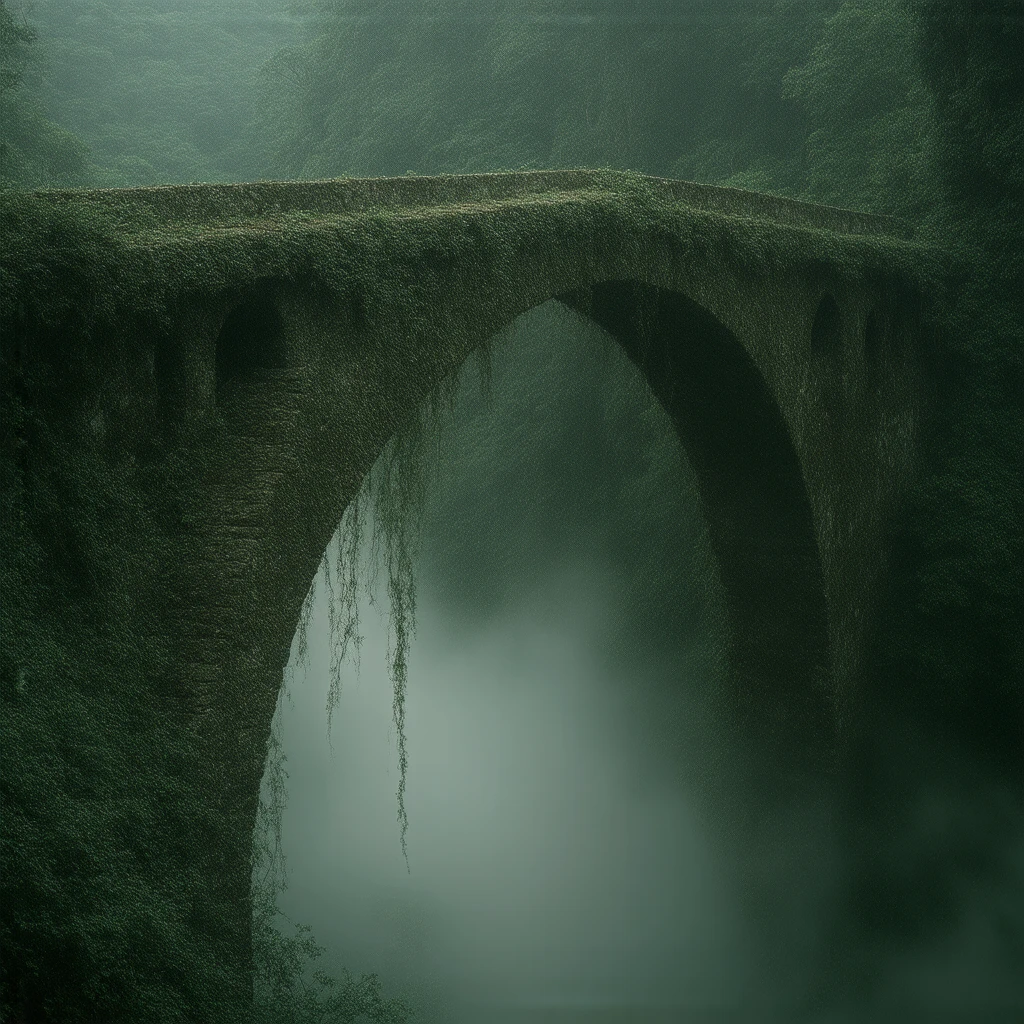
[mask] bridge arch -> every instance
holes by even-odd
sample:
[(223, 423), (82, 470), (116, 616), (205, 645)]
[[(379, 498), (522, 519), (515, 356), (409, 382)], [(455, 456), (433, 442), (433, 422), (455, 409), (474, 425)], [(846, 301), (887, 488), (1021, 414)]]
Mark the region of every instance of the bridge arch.
[[(760, 828), (776, 806), (780, 813), (773, 827), (786, 829), (784, 806), (798, 792), (817, 794), (829, 774), (836, 743), (828, 606), (812, 508), (798, 453), (783, 413), (763, 374), (738, 336), (702, 304), (678, 290), (625, 279), (610, 279), (550, 296), (609, 334), (635, 365), (672, 424), (696, 477), (700, 505), (720, 575), (727, 618), (728, 667), (725, 694), (714, 694), (715, 715), (725, 714), (726, 747), (712, 743), (697, 753), (728, 758), (686, 771), (691, 778), (705, 778), (709, 786), (697, 799), (716, 802), (708, 822), (731, 833), (724, 847), (736, 842), (738, 822)], [(304, 567), (294, 591), (304, 599), (347, 507), (395, 432), (382, 421), (367, 450), (364, 473), (333, 493), (333, 499), (317, 501), (306, 533)], [(294, 604), (292, 614), (281, 620), (290, 651), (300, 611)], [(527, 309), (488, 328), (483, 337), (495, 337)], [(470, 346), (451, 366), (455, 374), (479, 346)], [(731, 810), (719, 805), (723, 799), (739, 801)], [(270, 705), (265, 729), (268, 737), (274, 708)]]
[[(784, 799), (798, 779), (819, 778), (833, 753), (835, 726), (830, 686), (829, 628), (826, 596), (811, 507), (800, 462), (786, 420), (760, 370), (738, 337), (705, 307), (677, 290), (625, 279), (613, 279), (550, 296), (612, 335), (636, 366), (671, 421), (697, 479), (699, 498), (723, 586), (727, 619), (729, 693), (720, 696), (729, 715), (736, 760), (730, 767), (764, 795)], [(361, 475), (339, 490), (337, 501), (321, 504), (309, 531), (301, 578), (290, 588), (295, 599), (278, 647), (290, 650), (300, 609), (329, 543), (348, 506), (394, 433), (383, 425), (369, 441)], [(525, 309), (489, 328), (481, 337), (495, 337)], [(478, 346), (469, 346), (448, 370), (454, 374)]]

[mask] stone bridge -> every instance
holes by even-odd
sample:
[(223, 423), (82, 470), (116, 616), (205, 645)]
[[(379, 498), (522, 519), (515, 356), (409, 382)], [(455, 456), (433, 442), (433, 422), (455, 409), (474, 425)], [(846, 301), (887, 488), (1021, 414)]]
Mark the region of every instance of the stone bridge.
[[(58, 388), (40, 414), (63, 422), (69, 442), (115, 466), (158, 524), (157, 533), (138, 536), (131, 522), (123, 523), (125, 557), (149, 578), (150, 605), (137, 611), (138, 628), (169, 652), (175, 728), (192, 731), (220, 781), (208, 800), (235, 813), (238, 825), (209, 885), (233, 908), (231, 926), (243, 985), (250, 939), (250, 851), (269, 731), (300, 610), (329, 540), (362, 480), (402, 421), (478, 347), (520, 314), (554, 298), (616, 337), (667, 412), (692, 463), (723, 583), (729, 620), (729, 699), (737, 740), (770, 800), (827, 779), (840, 747), (842, 710), (856, 683), (873, 603), (886, 568), (886, 534), (913, 477), (924, 390), (918, 365), (935, 278), (929, 253), (902, 222), (765, 195), (612, 171), (557, 171), (434, 177), (40, 192), (31, 196), (38, 209), (61, 212), (108, 240), (66, 265), (88, 269), (90, 285), (71, 285), (54, 269), (45, 288), (4, 313), (4, 387), (36, 365), (48, 365)], [(62, 259), (60, 238), (37, 252), (33, 275)], [(130, 685), (129, 660), (111, 671), (111, 686)], [(76, 321), (74, 352), (60, 318)]]

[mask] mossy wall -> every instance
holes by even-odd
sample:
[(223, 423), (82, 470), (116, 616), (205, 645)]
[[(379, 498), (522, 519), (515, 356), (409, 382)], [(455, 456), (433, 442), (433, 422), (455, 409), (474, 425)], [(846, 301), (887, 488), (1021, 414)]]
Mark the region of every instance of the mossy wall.
[[(385, 444), (464, 360), (517, 315), (556, 296), (616, 335), (668, 412), (695, 467), (729, 609), (731, 685), (721, 699), (748, 753), (745, 762), (708, 764), (708, 792), (746, 792), (734, 816), (763, 822), (772, 805), (796, 789), (828, 785), (886, 557), (886, 534), (911, 484), (929, 390), (923, 369), (935, 332), (930, 309), (947, 282), (946, 260), (898, 222), (756, 194), (614, 172), (570, 171), (302, 183), (47, 192), (3, 196), (3, 226), (9, 245), (0, 270), (4, 421), (4, 625), (5, 777), (17, 827), (10, 849), (29, 848), (41, 832), (32, 822), (66, 820), (67, 848), (37, 861), (50, 867), (19, 884), (17, 920), (42, 922), (15, 937), (24, 952), (12, 985), (24, 1007), (105, 1006), (108, 1019), (209, 1019), (223, 1020), (250, 992), (250, 854), (270, 726), (297, 619), (327, 543)], [(55, 992), (43, 978), (55, 942), (83, 959), (82, 975), (97, 977), (95, 993)]]

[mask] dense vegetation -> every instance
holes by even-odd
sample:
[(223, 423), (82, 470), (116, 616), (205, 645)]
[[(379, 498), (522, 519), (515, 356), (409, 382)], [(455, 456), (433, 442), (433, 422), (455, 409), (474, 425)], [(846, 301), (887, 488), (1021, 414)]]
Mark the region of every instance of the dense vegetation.
[[(1022, 588), (1022, 232), (1024, 122), (1024, 17), (1016, 0), (695, 0), (687, 5), (658, 0), (528, 0), (520, 5), (490, 0), (314, 0), (291, 8), (229, 0), (40, 0), (31, 7), (0, 0), (0, 178), (5, 186), (132, 185), (171, 182), (483, 171), (535, 167), (608, 166), (736, 186), (906, 217), (961, 256), (962, 287), (949, 303), (945, 340), (931, 368), (938, 389), (925, 470), (894, 546), (897, 568), (865, 683), (846, 789), (851, 878), (848, 913), (836, 924), (841, 961), (822, 964), (822, 999), (856, 999), (889, 949), (955, 925), (959, 895), (968, 886), (1020, 885), (1008, 855), (1021, 830)], [(79, 849), (75, 821), (98, 813), (94, 794), (125, 784), (88, 753), (125, 710), (106, 707), (94, 681), (65, 674), (68, 696), (31, 724), (14, 712), (27, 681), (5, 651), (0, 959), (5, 1015), (60, 1019), (133, 1019), (188, 1020), (180, 993), (212, 1006), (195, 973), (175, 967), (164, 991), (133, 996), (95, 974), (95, 964), (116, 962), (125, 934), (144, 935), (171, 919), (155, 894), (134, 889), (131, 850), (122, 843), (125, 862), (90, 864), (89, 891), (132, 890), (136, 918), (107, 920), (76, 880), (96, 853)], [(550, 432), (586, 419), (595, 445), (581, 457), (610, 467), (601, 505), (634, 517), (637, 495), (683, 494), (675, 456), (648, 423), (627, 423), (598, 380), (577, 380)], [(666, 497), (634, 529), (677, 557), (655, 567), (624, 551), (615, 554), (634, 598), (622, 638), (696, 634), (703, 610), (687, 577), (695, 544), (681, 498)], [(7, 582), (41, 564), (42, 548), (14, 530), (15, 485), (4, 479), (4, 562), (4, 636), (30, 645), (19, 621), (45, 626), (48, 610), (19, 608)], [(454, 550), (440, 572), (473, 585), (450, 588), (451, 600), (485, 608), (503, 574), (481, 550)], [(336, 1019), (402, 1020), (373, 978), (344, 985)], [(300, 991), (301, 947), (295, 941), (274, 947), (265, 914), (260, 923), (281, 993)], [(513, 385), (485, 430), (496, 436), (551, 397), (518, 393)], [(83, 462), (64, 476), (75, 493), (34, 496), (53, 510), (79, 508), (97, 485)], [(530, 465), (526, 443), (520, 461), (479, 466), (479, 474), (537, 472), (559, 487), (567, 467)], [(48, 753), (64, 757), (63, 781), (32, 780), (12, 766)], [(941, 831), (914, 814), (924, 793), (939, 790), (949, 822)], [(21, 458), (16, 407), (4, 411), (5, 456)], [(76, 609), (96, 608), (101, 596), (69, 577)], [(169, 762), (188, 757), (165, 736), (145, 738)], [(116, 559), (116, 542), (95, 536), (92, 560)], [(463, 497), (451, 488), (437, 500), (457, 520)], [(973, 813), (980, 793), (999, 807), (979, 825)], [(65, 650), (94, 645), (84, 619)], [(39, 675), (71, 671), (56, 651)], [(44, 423), (36, 423), (33, 444), (48, 445)], [(99, 833), (124, 835), (117, 815)], [(528, 516), (521, 516), (522, 544), (534, 536)], [(126, 611), (103, 608), (112, 624)], [(578, 519), (600, 525), (583, 506)]]

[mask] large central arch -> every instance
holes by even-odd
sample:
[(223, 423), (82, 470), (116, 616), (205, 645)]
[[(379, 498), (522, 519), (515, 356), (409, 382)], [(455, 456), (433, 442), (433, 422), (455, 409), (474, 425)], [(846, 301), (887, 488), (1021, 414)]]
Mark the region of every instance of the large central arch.
[[(454, 325), (455, 344), (442, 346), (440, 357), (417, 362), (415, 353), (369, 343), (359, 378), (316, 370), (325, 393), (344, 396), (361, 410), (357, 435), (350, 417), (325, 432), (349, 439), (342, 463), (321, 445), (312, 461), (305, 445), (301, 475), (292, 480), (286, 514), (292, 528), (280, 528), (268, 550), (277, 554), (273, 578), (265, 578), (280, 610), (270, 644), (279, 652), (271, 689), (262, 699), (262, 739), (266, 736), (302, 604), (332, 535), (364, 478), (412, 406), (516, 316), (552, 298), (579, 312), (618, 340), (668, 414), (697, 477), (700, 499), (722, 580), (728, 621), (728, 693), (716, 695), (729, 723), (727, 743), (716, 760), (702, 767), (710, 799), (739, 798), (740, 804), (717, 811), (735, 824), (734, 841), (746, 841), (793, 795), (826, 792), (837, 751), (841, 684), (836, 675), (836, 636), (842, 637), (834, 585), (831, 600), (820, 545), (831, 541), (820, 517), (843, 514), (820, 481), (812, 495), (805, 470), (812, 434), (797, 439), (778, 396), (786, 396), (787, 376), (770, 381), (755, 356), (775, 348), (807, 358), (812, 388), (841, 407), (818, 426), (832, 444), (850, 427), (846, 396), (828, 359), (841, 352), (851, 326), (831, 292), (811, 286), (803, 317), (777, 340), (769, 335), (779, 318), (767, 316), (763, 338), (743, 340), (703, 303), (681, 290), (644, 280), (610, 277), (582, 287), (516, 297), (460, 331), (464, 310), (441, 309), (446, 333)], [(302, 389), (288, 360), (301, 350), (300, 333), (308, 330), (310, 301), (282, 286), (264, 320), (283, 341), (277, 366), (258, 365), (238, 371), (220, 407), (226, 422), (242, 433), (261, 424), (275, 387)], [(348, 331), (370, 324), (361, 292), (339, 304), (316, 296), (315, 323), (334, 322)], [(251, 764), (247, 789), (238, 795), (247, 802), (249, 827), (255, 823), (260, 774)], [(223, 322), (232, 326), (248, 316), (241, 304), (230, 307)], [(374, 379), (393, 382), (358, 399), (355, 395)], [(441, 268), (458, 278), (458, 260)], [(418, 371), (411, 388), (405, 375), (413, 365)], [(841, 491), (852, 483), (838, 479), (829, 482)], [(251, 350), (260, 354), (272, 348), (262, 342)]]
[[(811, 505), (800, 463), (785, 418), (760, 371), (733, 333), (709, 312), (680, 292), (626, 280), (609, 280), (552, 297), (591, 320), (619, 342), (669, 416), (698, 481), (700, 499), (723, 584), (728, 623), (729, 692), (725, 701), (737, 731), (735, 750), (749, 752), (751, 777), (762, 795), (782, 796), (800, 782), (825, 775), (835, 753), (835, 697), (832, 691), (827, 600)], [(346, 476), (336, 503), (318, 507), (307, 527), (302, 576), (287, 588), (304, 601), (328, 543), (365, 476), (394, 433), (382, 423), (367, 449), (359, 477)], [(294, 603), (275, 642), (280, 651), (290, 651), (300, 609)]]
[[(636, 367), (669, 418), (693, 468), (723, 587), (728, 623), (728, 692), (713, 697), (728, 714), (727, 760), (686, 772), (706, 779), (711, 799), (741, 794), (745, 808), (760, 802), (759, 814), (768, 817), (786, 801), (826, 782), (836, 750), (836, 718), (830, 678), (827, 602), (809, 498), (794, 445), (783, 416), (761, 373), (734, 334), (709, 312), (679, 292), (624, 280), (610, 280), (554, 298), (613, 337)], [(718, 803), (713, 816), (739, 839), (733, 818), (740, 808), (725, 809)], [(332, 535), (346, 510), (340, 502), (323, 527)], [(382, 438), (379, 453), (386, 447), (389, 436)]]

